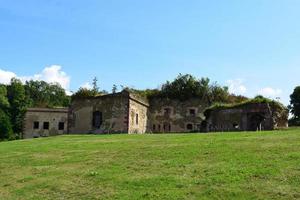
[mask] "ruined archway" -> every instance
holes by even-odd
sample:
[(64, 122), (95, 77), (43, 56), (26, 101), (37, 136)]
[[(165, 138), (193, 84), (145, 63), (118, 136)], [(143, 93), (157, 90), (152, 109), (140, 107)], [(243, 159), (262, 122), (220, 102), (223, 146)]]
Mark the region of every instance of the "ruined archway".
[(248, 114), (248, 119), (247, 123), (248, 131), (255, 131), (259, 130), (264, 129), (263, 124), (266, 118), (264, 113), (250, 113), (252, 114)]

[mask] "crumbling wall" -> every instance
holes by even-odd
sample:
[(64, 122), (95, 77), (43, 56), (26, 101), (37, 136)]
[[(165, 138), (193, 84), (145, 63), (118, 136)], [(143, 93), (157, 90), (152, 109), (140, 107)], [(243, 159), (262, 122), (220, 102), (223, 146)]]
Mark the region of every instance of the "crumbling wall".
[[(24, 123), (23, 138), (25, 139), (29, 138), (44, 137), (59, 135), (63, 134), (67, 134), (68, 120), (67, 121), (68, 113), (68, 109), (66, 108), (53, 109), (41, 108), (29, 108), (26, 113), (25, 116)], [(59, 122), (63, 123), (63, 129), (59, 131)], [(44, 125), (45, 122), (49, 124), (48, 128), (45, 128)], [(36, 123), (37, 126), (35, 127), (34, 123)]]
[[(75, 100), (72, 104), (70, 108), (69, 118), (70, 122), (69, 131), (72, 134), (98, 133), (128, 133), (128, 109), (129, 99), (127, 93), (117, 93), (115, 94), (108, 95), (92, 98)], [(101, 125), (100, 127), (93, 126), (93, 112), (100, 112), (102, 116)]]
[(251, 103), (247, 104), (241, 105), (235, 107), (229, 108), (219, 108), (213, 109), (206, 113), (207, 120), (207, 131), (244, 131), (267, 130), (272, 130), (280, 126), (285, 126), (287, 122), (287, 116), (280, 112), (274, 110), (271, 104), (265, 103)]
[[(150, 106), (148, 118), (149, 118), (148, 128), (148, 132), (155, 132), (159, 133), (164, 132), (193, 132), (200, 131), (202, 122), (205, 118), (203, 112), (207, 106), (199, 99), (190, 99), (183, 101), (173, 99), (161, 98), (154, 98), (150, 100)], [(191, 109), (193, 111), (191, 114)]]
[(245, 129), (246, 124), (245, 115), (243, 115), (243, 110), (241, 109), (228, 109), (224, 110), (217, 110), (211, 111), (208, 118), (207, 119), (207, 131), (228, 131), (241, 130)]

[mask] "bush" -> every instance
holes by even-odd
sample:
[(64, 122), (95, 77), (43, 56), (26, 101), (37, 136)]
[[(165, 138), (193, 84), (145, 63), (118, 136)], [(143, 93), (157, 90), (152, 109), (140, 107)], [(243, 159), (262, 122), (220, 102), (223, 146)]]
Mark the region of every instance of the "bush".
[(6, 113), (1, 110), (0, 111), (0, 140), (11, 139), (13, 139), (13, 135), (12, 126), (10, 122), (10, 120)]

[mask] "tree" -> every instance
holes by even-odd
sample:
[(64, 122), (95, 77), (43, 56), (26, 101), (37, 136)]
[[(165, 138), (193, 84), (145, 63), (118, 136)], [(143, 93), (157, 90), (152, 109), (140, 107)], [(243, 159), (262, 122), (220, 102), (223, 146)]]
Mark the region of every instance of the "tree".
[(118, 89), (117, 87), (118, 86), (114, 84), (112, 88), (112, 93), (116, 93)]
[(99, 92), (98, 81), (97, 77), (94, 77), (92, 84), (93, 86), (92, 90), (94, 93), (94, 95), (97, 95)]
[(208, 100), (210, 104), (215, 103), (223, 103), (228, 101), (229, 97), (228, 87), (222, 87), (216, 84), (216, 83), (212, 85), (211, 84), (209, 91), (209, 98)]
[(291, 112), (293, 115), (293, 117), (291, 121), (293, 121), (295, 124), (292, 125), (300, 125), (299, 123), (300, 121), (300, 86), (297, 86), (294, 90), (292, 94), (290, 96), (290, 103), (289, 108)]
[(2, 110), (0, 108), (0, 140), (9, 139), (13, 139), (13, 132), (11, 123), (9, 118), (6, 113)]
[(28, 103), (25, 94), (25, 89), (21, 81), (17, 79), (13, 78), (11, 81), (10, 85), (7, 86), (7, 94), (8, 100), (10, 104), (10, 108), (9, 111), (12, 125), (14, 133), (20, 136), (22, 129), (23, 125), (23, 121)]
[(199, 79), (189, 74), (183, 75), (179, 74), (175, 80), (171, 82), (167, 81), (162, 87), (160, 92), (160, 96), (171, 98), (179, 99), (183, 100), (191, 98), (198, 98), (202, 99), (205, 103), (211, 104), (217, 102), (226, 102), (229, 96), (228, 87), (222, 87), (215, 83), (211, 84), (209, 78), (203, 78)]
[(72, 101), (76, 99), (82, 99), (92, 97), (96, 96), (95, 95), (94, 91), (86, 88), (79, 88), (79, 90), (72, 95), (71, 98)]
[(30, 106), (35, 107), (65, 107), (69, 105), (70, 101), (70, 97), (67, 96), (65, 90), (57, 83), (48, 83), (44, 81), (37, 81), (29, 80), (31, 81), (26, 81), (25, 86), (25, 92)]
[(7, 89), (5, 85), (0, 85), (0, 109), (4, 110), (4, 111), (8, 112), (9, 104), (9, 102), (7, 98)]

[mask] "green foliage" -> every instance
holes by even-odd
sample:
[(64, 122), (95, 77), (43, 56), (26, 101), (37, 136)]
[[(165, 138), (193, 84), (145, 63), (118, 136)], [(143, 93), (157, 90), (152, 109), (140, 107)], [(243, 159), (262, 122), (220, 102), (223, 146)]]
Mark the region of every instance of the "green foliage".
[(228, 88), (226, 87), (222, 87), (215, 83), (210, 84), (210, 80), (208, 78), (204, 78), (198, 79), (193, 76), (189, 74), (184, 75), (180, 74), (171, 82), (169, 81), (162, 85), (161, 89), (153, 89), (141, 90), (129, 89), (132, 91), (136, 92), (141, 95), (151, 98), (157, 97), (184, 100), (192, 98), (199, 98), (206, 102), (210, 104), (214, 102), (226, 102), (229, 97)]
[(277, 101), (269, 99), (259, 95), (252, 99), (247, 99), (241, 102), (235, 103), (216, 103), (206, 109), (205, 114), (205, 116), (209, 117), (209, 112), (213, 110), (224, 109), (235, 108), (244, 106), (250, 104), (264, 103), (268, 103), (271, 107), (277, 110), (281, 110), (283, 111), (288, 109), (284, 106), (284, 105)]
[(231, 95), (228, 96), (227, 103), (231, 104), (236, 103), (241, 103), (246, 101), (250, 99), (244, 96), (240, 95), (229, 94)]
[(95, 96), (95, 92), (92, 90), (85, 88), (79, 88), (79, 90), (71, 96), (71, 99), (72, 101), (76, 99), (81, 99), (93, 97)]
[(171, 82), (167, 81), (166, 83), (162, 85), (161, 92), (161, 96), (171, 98), (175, 98), (182, 99), (182, 100), (191, 98), (195, 97), (204, 98), (208, 98), (209, 96), (210, 88), (209, 83), (209, 79), (207, 78), (202, 78), (199, 80), (194, 77), (194, 76), (187, 74), (185, 75), (179, 74), (175, 80)]
[(289, 119), (288, 123), (289, 125), (289, 127), (296, 126), (300, 126), (300, 118), (291, 117), (293, 118)]
[(294, 90), (292, 94), (290, 96), (290, 104), (289, 108), (291, 112), (293, 115), (293, 120), (290, 122), (293, 122), (293, 125), (300, 125), (300, 124), (297, 123), (300, 122), (300, 86), (297, 86)]
[(7, 96), (7, 89), (5, 85), (0, 85), (0, 109), (7, 111), (10, 105), (9, 106), (9, 102)]
[(0, 140), (11, 139), (13, 139), (13, 132), (11, 123), (9, 118), (6, 113), (2, 110), (0, 108)]
[(7, 94), (8, 100), (10, 104), (10, 108), (9, 111), (11, 119), (11, 122), (13, 126), (13, 130), (15, 134), (20, 135), (22, 131), (24, 115), (25, 115), (26, 109), (28, 104), (27, 99), (25, 94), (25, 90), (24, 86), (20, 80), (13, 78), (11, 81), (10, 85), (7, 86)]
[(50, 84), (44, 81), (36, 81), (30, 80), (32, 81), (27, 81), (25, 84), (26, 97), (28, 98), (29, 104), (32, 107), (66, 107), (69, 105), (70, 101), (70, 97), (67, 96), (65, 90), (57, 83), (50, 83)]
[[(107, 94), (109, 93), (105, 90), (101, 90), (100, 92), (100, 89), (98, 85), (98, 80), (95, 76), (92, 83), (93, 86), (92, 89), (84, 88), (79, 88), (77, 92), (74, 93), (71, 97), (71, 101), (73, 101), (77, 99), (81, 99), (93, 97)], [(116, 91), (117, 89), (117, 87), (116, 87), (112, 89)]]
[(228, 87), (223, 87), (214, 82), (215, 83), (210, 83), (210, 79), (206, 78), (197, 79), (197, 78), (189, 74), (184, 75), (180, 74), (172, 82), (168, 81), (162, 85), (161, 89), (153, 89), (139, 90), (126, 87), (122, 88), (138, 94), (141, 96), (150, 98), (166, 98), (184, 100), (191, 98), (199, 98), (205, 102), (209, 105), (216, 103), (240, 103), (249, 99), (243, 96), (237, 96), (233, 94), (229, 94)]

